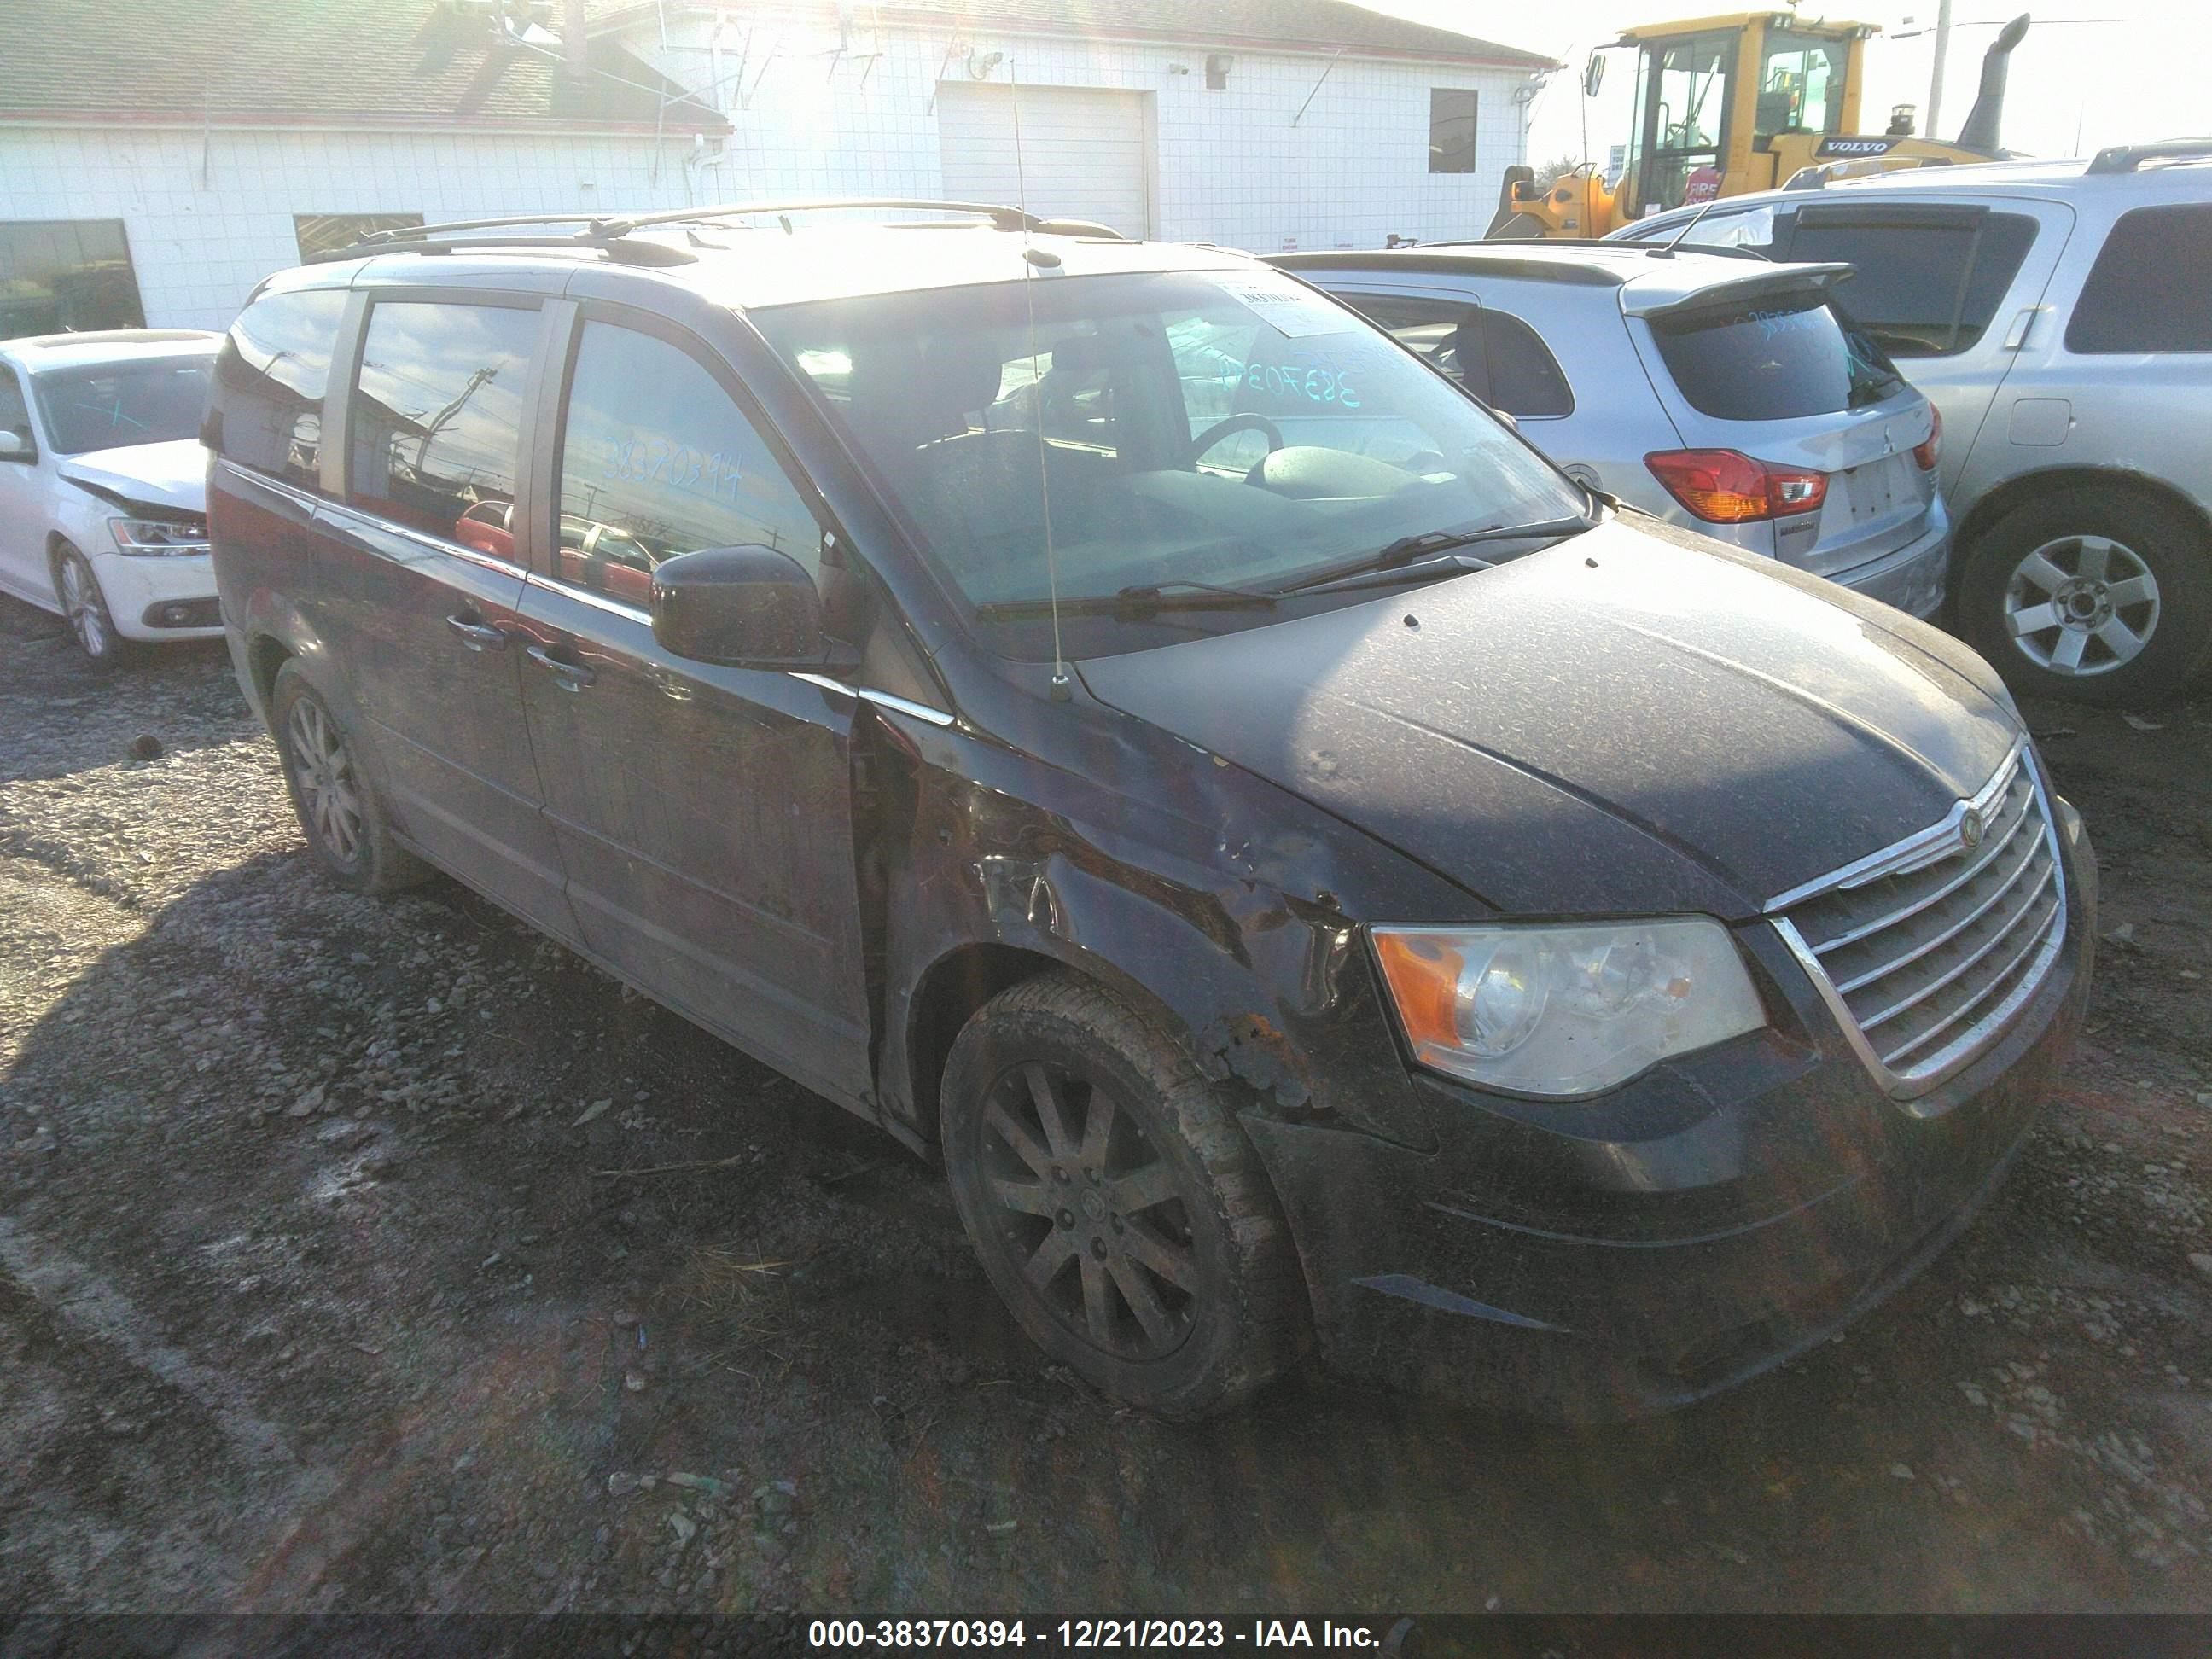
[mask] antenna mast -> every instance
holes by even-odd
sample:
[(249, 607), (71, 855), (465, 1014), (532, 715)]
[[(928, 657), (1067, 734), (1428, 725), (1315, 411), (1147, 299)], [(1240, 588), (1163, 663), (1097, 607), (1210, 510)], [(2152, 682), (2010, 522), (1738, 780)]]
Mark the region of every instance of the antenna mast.
[(1027, 314), (1033, 399), (1051, 619), (1054, 663), (1050, 693), (1054, 701), (1068, 701), (1072, 696), (1072, 678), (1062, 646), (1046, 436), (1043, 431), (1045, 408), (1039, 357), (1032, 283), (1043, 279), (1045, 270), (1060, 266), (1059, 256), (1034, 246), (1034, 222), (1028, 211), (1018, 81), (1015, 64), (1008, 61), (1010, 100), (1012, 106), (1017, 167), (1018, 204), (1024, 216), (1024, 292)]

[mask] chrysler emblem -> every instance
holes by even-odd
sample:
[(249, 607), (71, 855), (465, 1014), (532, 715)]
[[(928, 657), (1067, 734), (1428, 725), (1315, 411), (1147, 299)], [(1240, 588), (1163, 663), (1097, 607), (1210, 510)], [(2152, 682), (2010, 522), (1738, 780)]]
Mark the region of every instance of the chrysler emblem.
[(1964, 814), (1960, 825), (1960, 832), (1963, 847), (1970, 851), (1978, 847), (1983, 837), (1984, 826), (1981, 814), (1976, 809), (1969, 808)]

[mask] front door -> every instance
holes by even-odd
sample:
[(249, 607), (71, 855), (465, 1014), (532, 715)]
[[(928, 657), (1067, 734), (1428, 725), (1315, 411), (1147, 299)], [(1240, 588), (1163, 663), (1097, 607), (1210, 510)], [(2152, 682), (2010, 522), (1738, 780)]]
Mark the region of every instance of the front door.
[(37, 441), (24, 388), (13, 365), (0, 362), (0, 431), (15, 432), (33, 447), (33, 453), (14, 457), (0, 456), (0, 588), (42, 604), (51, 603), (52, 586), (46, 558), (45, 533), (52, 510), (45, 495), (51, 486), (36, 458)]
[(491, 304), (477, 297), (464, 302), (429, 298), (372, 301), (362, 331), (358, 374), (345, 409), (346, 499), (318, 508), (319, 625), (363, 716), (402, 831), (441, 866), (557, 938), (575, 939), (556, 843), (544, 818), (521, 704), (519, 605), (524, 576), (501, 512), (517, 501), (526, 397), (546, 321), (535, 301)]
[(522, 659), (525, 706), (578, 922), (588, 949), (652, 994), (812, 1086), (852, 1103), (871, 1096), (868, 1019), (852, 833), (848, 759), (853, 699), (787, 673), (721, 667), (674, 657), (654, 641), (647, 610), (653, 565), (674, 555), (714, 546), (765, 544), (818, 572), (823, 527), (737, 398), (734, 378), (682, 336), (630, 313), (587, 306), (573, 341), (555, 482), (559, 521), (520, 603), (533, 641)]

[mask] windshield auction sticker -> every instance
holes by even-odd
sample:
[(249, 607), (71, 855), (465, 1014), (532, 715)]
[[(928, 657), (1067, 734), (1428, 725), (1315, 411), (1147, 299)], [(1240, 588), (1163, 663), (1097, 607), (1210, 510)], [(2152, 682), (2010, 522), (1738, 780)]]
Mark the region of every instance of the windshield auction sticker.
[(1258, 314), (1261, 319), (1288, 338), (1350, 331), (1360, 325), (1352, 313), (1305, 289), (1286, 283), (1279, 285), (1249, 278), (1231, 278), (1220, 283), (1223, 291)]

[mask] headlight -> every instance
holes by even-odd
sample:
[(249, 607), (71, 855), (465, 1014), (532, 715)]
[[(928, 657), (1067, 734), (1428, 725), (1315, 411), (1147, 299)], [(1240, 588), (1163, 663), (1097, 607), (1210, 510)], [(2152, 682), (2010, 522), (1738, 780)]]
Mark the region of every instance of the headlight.
[(1701, 916), (1595, 925), (1511, 925), (1481, 927), (1376, 927), (1372, 934), (1389, 990), (1416, 1059), (1423, 1065), (1479, 1084), (1539, 1095), (1582, 1095), (1615, 1086), (1671, 1055), (1687, 1053), (1765, 1025), (1762, 1006), (1731, 937), (1721, 925)]
[(207, 554), (211, 550), (204, 519), (161, 520), (113, 518), (108, 522), (118, 550), (126, 555), (147, 556), (173, 556)]

